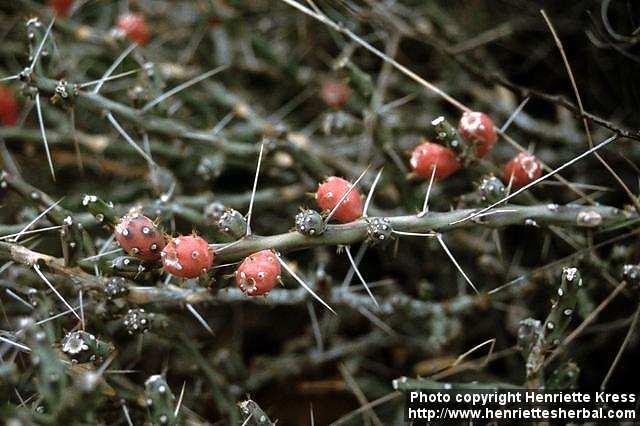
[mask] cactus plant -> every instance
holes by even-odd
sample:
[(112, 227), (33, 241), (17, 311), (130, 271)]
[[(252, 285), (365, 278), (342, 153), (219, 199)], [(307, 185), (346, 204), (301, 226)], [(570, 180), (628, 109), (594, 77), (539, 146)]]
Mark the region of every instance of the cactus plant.
[[(371, 8), (353, 2), (140, 0), (135, 2), (21, 1), (1, 3), (0, 95), (0, 417), (6, 424), (393, 424), (402, 422), (403, 393), (413, 389), (582, 389), (636, 386), (634, 372), (639, 303), (637, 162), (640, 121), (633, 102), (637, 9), (632, 2), (604, 2), (591, 21), (574, 19), (585, 6), (548, 5), (547, 15), (567, 23), (556, 29), (575, 73), (568, 80), (559, 64), (555, 37), (542, 37), (543, 24), (506, 1), (498, 12), (490, 2), (474, 2), (474, 14), (454, 2), (379, 1)], [(580, 102), (571, 101), (571, 80), (580, 91)], [(535, 41), (526, 29), (535, 24)]]

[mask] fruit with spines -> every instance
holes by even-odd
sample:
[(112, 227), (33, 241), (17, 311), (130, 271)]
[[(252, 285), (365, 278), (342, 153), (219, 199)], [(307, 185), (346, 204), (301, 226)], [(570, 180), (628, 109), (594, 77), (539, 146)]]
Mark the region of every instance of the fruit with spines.
[(388, 241), (392, 236), (393, 230), (389, 219), (385, 217), (375, 217), (366, 219), (367, 225), (367, 239), (372, 245), (375, 244)]
[(542, 174), (542, 168), (536, 157), (532, 154), (521, 152), (504, 166), (503, 180), (506, 185), (511, 184), (511, 188), (520, 188), (529, 184), (539, 178)]
[[(474, 148), (465, 140), (461, 139), (457, 129), (452, 125), (449, 122), (444, 116), (439, 116), (430, 123), (434, 127), (435, 133), (435, 138), (439, 144), (452, 149), (461, 160), (465, 160), (469, 158), (469, 154), (470, 148)], [(471, 155), (475, 156), (475, 152)]]
[(105, 283), (104, 288), (104, 292), (108, 300), (112, 300), (118, 298), (126, 296), (129, 292), (127, 285), (126, 278), (118, 276), (113, 276), (108, 279)]
[[(354, 221), (361, 217), (363, 212), (363, 205), (360, 193), (357, 188), (350, 189), (352, 184), (346, 180), (335, 176), (331, 176), (319, 185), (315, 195), (316, 201), (319, 207), (328, 212), (332, 211), (338, 205), (333, 216), (338, 222), (346, 223)], [(349, 192), (347, 196), (340, 202), (347, 192)]]
[(119, 16), (117, 23), (117, 27), (119, 31), (132, 41), (144, 46), (149, 42), (151, 36), (149, 28), (143, 15), (136, 13), (128, 13)]
[(137, 212), (130, 212), (121, 218), (115, 227), (115, 239), (125, 252), (142, 260), (147, 261), (154, 261), (160, 259), (160, 254), (166, 243), (164, 235), (151, 219)]
[(154, 313), (147, 313), (144, 309), (140, 308), (133, 308), (128, 310), (123, 320), (123, 324), (130, 335), (137, 334), (143, 334), (149, 332), (151, 328), (154, 317)]
[(171, 425), (180, 424), (177, 418), (178, 413), (175, 409), (176, 399), (165, 378), (163, 375), (152, 375), (145, 382), (145, 400), (152, 420), (152, 424), (157, 425)]
[(636, 264), (627, 264), (623, 266), (623, 279), (632, 287), (637, 290), (640, 290), (640, 265)]
[(82, 330), (78, 330), (67, 333), (61, 342), (61, 350), (70, 357), (73, 363), (82, 363), (91, 362), (97, 365), (103, 362), (106, 357), (113, 351), (113, 346), (98, 339), (92, 334)]
[(461, 165), (456, 153), (451, 149), (435, 143), (429, 142), (424, 142), (415, 147), (411, 155), (410, 164), (414, 173), (421, 178), (426, 179), (430, 179), (433, 173), (436, 180), (444, 179), (457, 171)]
[(214, 252), (209, 246), (206, 240), (196, 235), (189, 235), (187, 236), (181, 236), (171, 239), (167, 244), (161, 254), (163, 266), (166, 271), (175, 276), (183, 278), (196, 278), (209, 271), (214, 258)]
[(280, 281), (281, 273), (281, 266), (276, 254), (271, 250), (263, 250), (252, 254), (245, 258), (238, 268), (235, 274), (236, 285), (249, 296), (257, 296), (266, 294)]
[(475, 153), (478, 158), (483, 158), (492, 150), (498, 138), (494, 128), (494, 123), (488, 115), (482, 112), (471, 111), (467, 111), (463, 113), (459, 123), (458, 129), (460, 136), (475, 146)]

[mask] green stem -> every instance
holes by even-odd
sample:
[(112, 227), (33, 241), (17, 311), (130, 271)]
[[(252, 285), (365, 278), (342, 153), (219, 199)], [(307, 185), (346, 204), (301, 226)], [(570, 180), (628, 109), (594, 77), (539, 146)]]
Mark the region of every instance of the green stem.
[[(477, 220), (470, 220), (451, 225), (451, 223), (469, 216), (478, 210), (466, 209), (440, 213), (429, 213), (421, 217), (413, 215), (389, 217), (389, 223), (394, 231), (425, 233), (433, 231), (443, 232), (455, 229), (483, 226), (495, 228), (513, 225), (524, 225), (537, 226), (554, 225), (580, 227), (606, 226), (628, 219), (632, 214), (613, 207), (570, 205), (561, 206), (553, 205), (520, 206), (515, 205), (509, 205), (489, 211)], [(237, 261), (252, 253), (266, 249), (273, 249), (284, 252), (319, 246), (351, 245), (367, 239), (367, 223), (364, 218), (350, 223), (339, 225), (329, 225), (323, 235), (313, 236), (306, 236), (294, 231), (272, 236), (252, 236), (246, 237), (233, 245), (223, 249), (224, 245), (213, 245), (219, 252), (216, 256), (216, 262), (223, 263)]]

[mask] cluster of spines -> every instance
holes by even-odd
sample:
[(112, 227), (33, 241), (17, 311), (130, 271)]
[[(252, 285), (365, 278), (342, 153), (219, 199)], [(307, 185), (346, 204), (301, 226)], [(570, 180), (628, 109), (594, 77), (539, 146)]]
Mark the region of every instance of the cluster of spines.
[(129, 334), (143, 334), (148, 332), (151, 330), (152, 322), (154, 314), (148, 313), (142, 308), (133, 308), (128, 310), (123, 320), (123, 323), (127, 330)]
[(321, 235), (324, 231), (325, 225), (321, 214), (314, 210), (310, 209), (303, 209), (295, 216), (295, 228), (300, 234), (311, 236)]
[(375, 244), (385, 242), (392, 238), (393, 233), (393, 229), (391, 223), (389, 219), (385, 217), (376, 217), (367, 219), (367, 233), (368, 239), (371, 244)]

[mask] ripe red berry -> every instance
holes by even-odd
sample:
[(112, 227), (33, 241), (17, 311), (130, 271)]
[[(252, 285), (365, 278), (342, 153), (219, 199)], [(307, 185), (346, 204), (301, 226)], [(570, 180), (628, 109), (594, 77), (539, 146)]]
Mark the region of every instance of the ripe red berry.
[(349, 100), (351, 93), (349, 86), (344, 82), (332, 80), (327, 80), (322, 83), (320, 91), (320, 96), (325, 103), (330, 107), (337, 110), (341, 109)]
[(414, 172), (419, 176), (429, 180), (435, 167), (435, 179), (443, 179), (456, 172), (461, 166), (455, 152), (448, 148), (441, 145), (429, 142), (424, 142), (416, 147), (413, 152), (410, 161), (411, 166)]
[[(319, 187), (315, 195), (317, 203), (321, 209), (328, 211), (332, 211), (351, 186), (351, 183), (339, 177), (333, 176), (325, 180)], [(363, 205), (360, 193), (357, 188), (353, 188), (342, 202), (335, 212), (333, 217), (340, 222), (345, 223), (351, 222), (361, 217), (363, 212)]]
[(494, 124), (487, 114), (480, 112), (464, 112), (460, 120), (458, 128), (460, 135), (466, 140), (475, 145), (476, 157), (483, 158), (491, 151), (497, 140), (497, 135), (494, 129)]
[(514, 158), (507, 163), (504, 169), (503, 178), (504, 183), (508, 185), (510, 181), (513, 188), (520, 188), (534, 181), (542, 175), (542, 168), (539, 162), (535, 156), (529, 153), (521, 152)]
[(169, 241), (161, 254), (163, 265), (165, 270), (173, 275), (184, 278), (195, 278), (208, 271), (212, 264), (214, 257), (214, 252), (209, 247), (208, 242), (201, 237), (194, 235), (176, 237)]
[(8, 88), (4, 86), (0, 85), (0, 123), (4, 126), (11, 126), (15, 125), (18, 121), (19, 117), (19, 105), (12, 91)]
[(56, 15), (64, 17), (68, 16), (68, 15), (73, 4), (73, 0), (49, 0), (48, 3), (49, 7), (54, 11)]
[(138, 213), (133, 212), (123, 216), (117, 224), (115, 228), (115, 236), (116, 240), (125, 252), (146, 261), (152, 261), (160, 258), (160, 254), (165, 245), (165, 238), (161, 232), (151, 219)]
[(117, 27), (121, 31), (131, 40), (141, 45), (147, 44), (150, 38), (150, 32), (143, 15), (132, 13), (122, 15), (118, 18)]
[(262, 250), (251, 255), (244, 259), (235, 273), (236, 283), (241, 290), (245, 292), (248, 296), (257, 296), (266, 294), (279, 282), (281, 271), (281, 266), (275, 254), (272, 250)]

